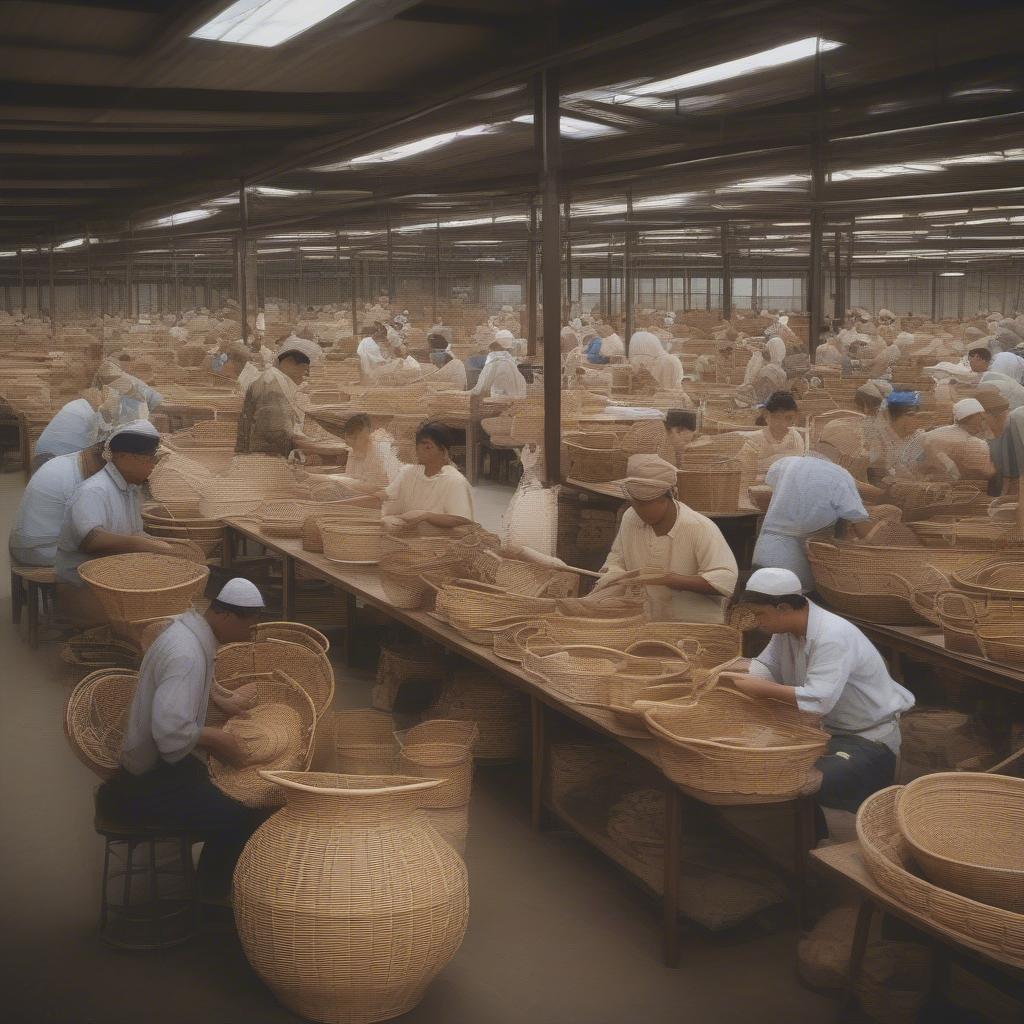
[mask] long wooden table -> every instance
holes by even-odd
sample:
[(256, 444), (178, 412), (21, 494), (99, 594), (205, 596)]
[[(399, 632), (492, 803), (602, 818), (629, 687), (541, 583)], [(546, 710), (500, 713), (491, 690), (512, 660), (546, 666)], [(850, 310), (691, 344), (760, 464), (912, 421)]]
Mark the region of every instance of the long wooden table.
[[(299, 539), (269, 536), (248, 521), (228, 519), (224, 564), (229, 570), (234, 562), (237, 538), (249, 539), (282, 559), (282, 617), (288, 621), (295, 616), (296, 565), (342, 590), (346, 596), (347, 622), (355, 622), (357, 600), (372, 606), (450, 650), (478, 664), (529, 696), (531, 711), (531, 821), (540, 830), (547, 805), (544, 796), (548, 748), (548, 717), (555, 712), (621, 744), (660, 771), (655, 745), (650, 741), (631, 739), (612, 731), (596, 712), (566, 702), (526, 674), (518, 664), (497, 657), (492, 649), (469, 641), (449, 625), (428, 612), (395, 608), (386, 598), (375, 565), (364, 568), (342, 566), (319, 554), (303, 550)], [(679, 873), (684, 798), (721, 806), (784, 803), (794, 803), (796, 884), (801, 907), (807, 855), (814, 844), (814, 794), (820, 781), (816, 779), (799, 798), (765, 798), (724, 796), (686, 789), (665, 780), (666, 807), (662, 905), (664, 959), (667, 966), (676, 966), (679, 959)], [(346, 661), (351, 661), (351, 630), (346, 630), (344, 649)]]
[[(830, 876), (855, 890), (861, 899), (849, 964), (845, 1002), (848, 1007), (855, 1001), (855, 993), (874, 913), (880, 910), (909, 924), (926, 937), (941, 960), (951, 955), (953, 959), (969, 961), (972, 966), (981, 969), (988, 981), (994, 982), (1024, 1004), (1024, 963), (1003, 957), (978, 944), (969, 936), (957, 933), (917, 913), (895, 899), (878, 886), (865, 866), (858, 842), (854, 841), (811, 851), (810, 863), (817, 871)], [(1009, 985), (1000, 984), (997, 978), (1008, 979)], [(941, 977), (942, 970), (935, 970), (934, 977)]]

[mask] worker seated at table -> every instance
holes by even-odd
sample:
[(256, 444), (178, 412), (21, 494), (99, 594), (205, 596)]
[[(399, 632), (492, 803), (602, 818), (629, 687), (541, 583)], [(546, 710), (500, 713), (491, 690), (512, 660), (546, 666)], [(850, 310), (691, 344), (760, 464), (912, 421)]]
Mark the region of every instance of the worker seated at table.
[(160, 435), (154, 426), (145, 419), (116, 428), (103, 448), (104, 469), (85, 479), (74, 493), (66, 507), (57, 543), (55, 566), (58, 583), (57, 596), (61, 610), (74, 624), (87, 625), (104, 621), (102, 615), (80, 577), (77, 568), (90, 559), (132, 552), (174, 554), (173, 545), (144, 533), (141, 512), (141, 488), (156, 466)]
[(236, 577), (228, 581), (204, 614), (192, 609), (173, 618), (146, 649), (124, 730), (119, 770), (97, 790), (97, 810), (102, 816), (127, 825), (153, 825), (189, 831), (205, 842), (198, 869), (204, 883), (213, 876), (226, 881), (243, 846), (268, 812), (249, 809), (223, 793), (211, 782), (205, 759), (207, 753), (230, 765), (242, 766), (245, 754), (237, 738), (225, 729), (206, 725), (210, 701), (226, 716), (245, 715), (254, 703), (251, 683), (230, 692), (212, 680), (217, 649), (224, 644), (247, 641), (265, 605), (259, 591), (250, 581)]
[(349, 418), (342, 428), (342, 436), (350, 450), (343, 474), (331, 475), (327, 478), (340, 483), (349, 496), (376, 494), (395, 480), (404, 467), (396, 452), (393, 440), (384, 430), (373, 431), (370, 417), (364, 413), (358, 413)]
[(626, 477), (619, 485), (632, 505), (624, 514), (610, 552), (602, 568), (605, 578), (597, 584), (599, 588), (637, 581), (645, 585), (649, 617), (654, 621), (724, 622), (725, 600), (732, 596), (738, 576), (737, 562), (719, 528), (710, 520), (676, 499), (677, 468), (657, 455), (642, 454), (629, 457)]
[(157, 409), (163, 415), (188, 414), (193, 411), (192, 406), (168, 403), (162, 394), (137, 377), (126, 372), (116, 359), (106, 359), (99, 366), (95, 379), (95, 386), (102, 389), (105, 399), (112, 399), (114, 406), (112, 415), (108, 417), (114, 426), (139, 420), (147, 420)]
[(22, 495), (14, 526), (9, 535), (9, 551), (13, 562), (19, 565), (53, 567), (56, 560), (58, 537), (62, 527), (65, 510), (75, 491), (82, 482), (102, 470), (105, 465), (102, 455), (103, 443), (99, 442), (81, 451), (54, 457), (33, 474)]
[(914, 706), (914, 696), (892, 679), (879, 652), (855, 625), (804, 598), (800, 579), (788, 568), (766, 567), (753, 572), (737, 602), (751, 611), (760, 630), (773, 635), (770, 643), (751, 661), (748, 673), (728, 673), (721, 678), (749, 696), (779, 700), (821, 717), (821, 724), (831, 735), (825, 755), (816, 764), (823, 781), (817, 797), (819, 805), (853, 813), (869, 795), (893, 783), (901, 739), (899, 716)]
[(488, 347), (488, 354), (476, 384), (470, 393), (487, 397), (523, 398), (527, 393), (527, 384), (512, 354), (505, 348), (500, 340), (494, 340)]
[(436, 372), (427, 378), (432, 382), (444, 381), (450, 384), (451, 389), (463, 391), (467, 389), (468, 381), (467, 370), (463, 361), (454, 357), (448, 350), (431, 351), (430, 360), (437, 368)]
[[(948, 471), (950, 480), (962, 479), (986, 481), (994, 477), (996, 471), (991, 459), (987, 442), (988, 422), (985, 406), (976, 398), (964, 398), (953, 405), (953, 423), (926, 431), (923, 438), (926, 449), (933, 462), (941, 462)], [(992, 394), (1008, 408), (1010, 404), (993, 389)]]
[(791, 571), (800, 579), (802, 591), (812, 591), (816, 583), (805, 550), (806, 539), (818, 532), (848, 522), (855, 533), (866, 532), (869, 516), (863, 504), (864, 497), (876, 500), (883, 494), (878, 488), (856, 481), (849, 472), (815, 451), (806, 456), (788, 456), (777, 461), (769, 468), (763, 488), (751, 488), (751, 498), (766, 512), (753, 553), (753, 567), (782, 567)]
[(665, 354), (665, 349), (657, 335), (645, 330), (634, 331), (629, 341), (628, 356), (630, 364), (634, 371), (642, 369), (650, 369), (653, 363)]
[(665, 422), (667, 437), (667, 448), (673, 453), (671, 460), (679, 469), (683, 466), (686, 448), (693, 440), (696, 434), (697, 426), (697, 411), (686, 409), (672, 409), (667, 411)]
[(368, 383), (372, 382), (376, 377), (392, 360), (390, 355), (385, 355), (384, 349), (389, 348), (388, 341), (388, 332), (386, 326), (381, 323), (375, 323), (363, 328), (364, 337), (360, 341), (357, 347), (356, 354), (360, 363), (360, 373), (362, 381)]
[(299, 389), (309, 376), (311, 364), (322, 358), (322, 351), (316, 343), (292, 335), (283, 342), (277, 356), (277, 365), (266, 369), (247, 389), (238, 423), (235, 450), (239, 454), (261, 453), (288, 457), (294, 450), (329, 457), (338, 455), (338, 445), (315, 442), (303, 433), (307, 397)]
[(581, 344), (582, 359), (590, 365), (604, 365), (609, 363), (609, 357), (602, 354), (602, 338), (596, 330), (590, 328), (584, 334)]
[(763, 416), (764, 422), (760, 430), (740, 432), (757, 451), (757, 476), (759, 480), (763, 478), (774, 461), (787, 456), (802, 455), (806, 450), (804, 437), (795, 426), (799, 413), (797, 402), (790, 391), (775, 391), (765, 402)]
[(422, 532), (435, 533), (475, 521), (472, 488), (464, 476), (450, 461), (451, 438), (448, 429), (440, 423), (426, 422), (418, 428), (415, 435), (417, 464), (405, 466), (385, 489), (376, 493), (382, 501), (385, 524), (392, 529), (418, 525)]
[(244, 393), (252, 382), (259, 378), (261, 372), (252, 360), (252, 354), (242, 341), (238, 340), (223, 347), (218, 365), (213, 368), (215, 373), (229, 381), (235, 382), (240, 392)]
[(55, 457), (76, 453), (94, 444), (107, 434), (117, 414), (115, 403), (104, 406), (102, 392), (95, 387), (82, 392), (81, 397), (66, 404), (53, 416), (36, 441), (31, 466), (33, 472)]

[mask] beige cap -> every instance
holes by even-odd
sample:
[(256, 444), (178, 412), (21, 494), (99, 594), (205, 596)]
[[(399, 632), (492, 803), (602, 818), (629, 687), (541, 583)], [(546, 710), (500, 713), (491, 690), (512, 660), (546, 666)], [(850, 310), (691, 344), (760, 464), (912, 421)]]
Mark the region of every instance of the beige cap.
[(953, 406), (953, 417), (956, 423), (973, 415), (984, 414), (985, 408), (979, 400), (975, 398), (965, 398), (956, 402)]
[(678, 472), (675, 466), (659, 456), (652, 454), (638, 454), (629, 457), (627, 464), (627, 476), (619, 482), (620, 489), (628, 499), (641, 501), (651, 501), (671, 491), (677, 484)]

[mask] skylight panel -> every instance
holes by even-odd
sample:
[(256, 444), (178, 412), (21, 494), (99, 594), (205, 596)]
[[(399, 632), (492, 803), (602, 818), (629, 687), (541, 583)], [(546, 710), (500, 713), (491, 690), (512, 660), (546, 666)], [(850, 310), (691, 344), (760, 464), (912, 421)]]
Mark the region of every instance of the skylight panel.
[(650, 82), (633, 87), (631, 93), (641, 96), (657, 93), (674, 93), (760, 72), (814, 56), (820, 46), (821, 52), (827, 52), (840, 47), (841, 43), (817, 37), (808, 37), (796, 41), (730, 61), (666, 79)]
[[(622, 134), (622, 130), (612, 126), (584, 119), (563, 115), (560, 119), (560, 134), (566, 138), (579, 139), (587, 139)], [(525, 114), (512, 119), (516, 123), (530, 125), (534, 124), (534, 116), (530, 114)]]
[(356, 0), (237, 0), (218, 15), (194, 31), (191, 37), (221, 42), (263, 47), (275, 47), (291, 39), (336, 13), (352, 5)]
[(168, 215), (143, 223), (140, 227), (147, 228), (155, 228), (177, 226), (201, 220), (214, 215), (217, 211), (208, 209), (194, 209)]
[(441, 133), (410, 142), (365, 154), (351, 159), (325, 165), (313, 166), (311, 170), (319, 172), (335, 172), (374, 164), (394, 162), (425, 153), (449, 144), (459, 139), (482, 135), (494, 130), (495, 126), (489, 125), (476, 125), (463, 129)]

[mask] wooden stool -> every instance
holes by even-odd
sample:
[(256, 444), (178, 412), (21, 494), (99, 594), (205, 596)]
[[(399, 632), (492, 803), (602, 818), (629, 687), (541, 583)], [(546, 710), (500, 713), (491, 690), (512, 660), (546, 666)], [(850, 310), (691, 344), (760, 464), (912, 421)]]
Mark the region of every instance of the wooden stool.
[(56, 592), (56, 579), (55, 570), (50, 567), (42, 567), (11, 565), (11, 576), (12, 623), (16, 626), (20, 625), (22, 610), (27, 604), (28, 620), (28, 636), (30, 648), (38, 648), (39, 637), (40, 605), (48, 619), (52, 616)]
[[(200, 905), (192, 858), (193, 837), (187, 833), (158, 826), (125, 825), (102, 818), (97, 811), (94, 828), (105, 840), (100, 916), (100, 937), (107, 944), (121, 949), (146, 950), (166, 948), (186, 942), (198, 932), (200, 919)], [(112, 890), (120, 895), (112, 897)]]

